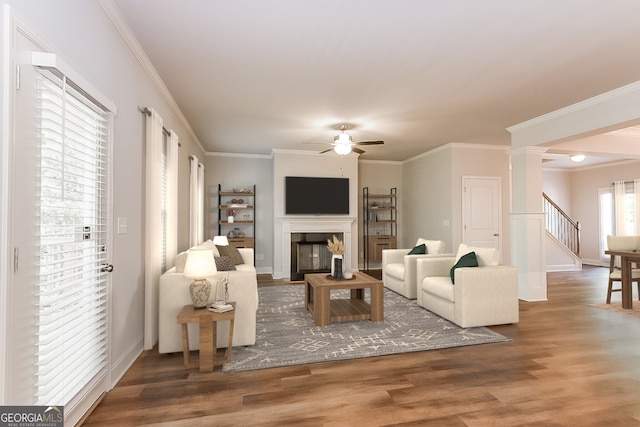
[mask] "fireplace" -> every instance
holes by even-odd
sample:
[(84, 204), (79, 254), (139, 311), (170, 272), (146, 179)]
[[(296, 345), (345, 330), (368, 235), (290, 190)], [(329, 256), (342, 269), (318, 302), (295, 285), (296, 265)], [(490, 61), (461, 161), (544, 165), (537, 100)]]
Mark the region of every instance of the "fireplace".
[(306, 273), (315, 273), (330, 272), (332, 255), (327, 248), (327, 240), (331, 240), (334, 235), (340, 240), (344, 239), (343, 233), (291, 233), (291, 267), (290, 276), (291, 280), (303, 280)]
[[(292, 255), (294, 251), (302, 250), (302, 261), (312, 265), (316, 272), (316, 265), (319, 271), (330, 271), (330, 253), (322, 253), (321, 249), (326, 251), (326, 241), (334, 235), (341, 237), (345, 244), (344, 268), (350, 270), (357, 265), (357, 235), (356, 218), (349, 216), (285, 216), (277, 219), (274, 237), (274, 278), (290, 278), (294, 280), (302, 280), (304, 276), (295, 275), (301, 279), (293, 279), (293, 273), (299, 270), (298, 265), (294, 266), (294, 259), (297, 264), (300, 254)], [(294, 237), (299, 234), (307, 234), (303, 245), (296, 244), (304, 240)], [(324, 262), (327, 257), (329, 260), (326, 268)]]

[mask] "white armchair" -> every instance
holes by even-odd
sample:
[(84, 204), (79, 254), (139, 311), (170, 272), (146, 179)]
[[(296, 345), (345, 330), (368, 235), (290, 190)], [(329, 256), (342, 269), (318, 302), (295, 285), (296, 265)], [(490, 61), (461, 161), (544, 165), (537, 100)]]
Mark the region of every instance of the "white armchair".
[[(488, 248), (473, 248), (462, 244), (457, 256), (421, 259), (417, 261), (417, 278), (418, 286), (417, 303), (432, 312), (462, 327), (484, 326), (515, 323), (519, 322), (518, 272), (515, 266), (498, 265), (499, 255), (497, 250)], [(454, 269), (454, 283), (451, 279), (451, 269), (461, 256), (472, 251), (476, 252), (479, 267), (462, 267)]]
[(427, 250), (427, 254), (413, 255), (407, 255), (412, 249), (388, 249), (382, 250), (382, 280), (385, 287), (398, 293), (409, 299), (416, 299), (417, 295), (416, 280), (416, 261), (421, 258), (439, 256), (444, 254), (445, 244), (443, 241), (437, 241), (427, 240), (419, 238), (416, 244), (418, 246), (424, 243)]

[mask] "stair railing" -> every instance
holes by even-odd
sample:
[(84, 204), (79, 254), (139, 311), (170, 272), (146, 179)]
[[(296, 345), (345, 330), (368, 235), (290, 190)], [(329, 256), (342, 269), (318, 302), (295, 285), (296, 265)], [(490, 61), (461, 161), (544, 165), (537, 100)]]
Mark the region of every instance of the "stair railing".
[(543, 192), (543, 208), (546, 215), (545, 223), (547, 231), (552, 234), (555, 238), (563, 244), (577, 256), (580, 256), (580, 223), (571, 219), (564, 211)]

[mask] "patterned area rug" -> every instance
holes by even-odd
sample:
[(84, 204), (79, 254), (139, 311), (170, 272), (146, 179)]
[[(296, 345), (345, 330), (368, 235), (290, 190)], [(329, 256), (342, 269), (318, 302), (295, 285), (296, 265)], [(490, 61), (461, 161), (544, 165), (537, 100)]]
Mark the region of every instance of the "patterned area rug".
[[(223, 365), (223, 372), (243, 371), (347, 359), (361, 358), (391, 354), (509, 341), (509, 339), (485, 327), (462, 328), (418, 306), (415, 300), (409, 300), (385, 288), (384, 301), (384, 321), (375, 323), (368, 320), (338, 323), (323, 327), (316, 327), (311, 314), (304, 308), (304, 285), (287, 285), (259, 288), (260, 301), (257, 314), (257, 337), (255, 346), (233, 348), (232, 362)], [(331, 298), (348, 297), (347, 291), (334, 291)], [(369, 300), (369, 293), (367, 289), (364, 299)]]
[(640, 301), (633, 301), (633, 309), (623, 309), (620, 301), (613, 301), (609, 304), (604, 303), (594, 304), (589, 304), (590, 306), (610, 311), (627, 315), (638, 318), (640, 318)]

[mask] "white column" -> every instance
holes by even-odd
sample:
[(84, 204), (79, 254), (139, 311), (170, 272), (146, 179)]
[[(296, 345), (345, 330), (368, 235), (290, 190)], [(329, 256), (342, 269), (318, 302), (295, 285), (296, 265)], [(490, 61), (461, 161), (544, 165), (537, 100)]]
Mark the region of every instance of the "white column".
[(547, 300), (546, 268), (545, 255), (545, 217), (542, 206), (542, 156), (547, 149), (543, 147), (523, 147), (511, 151), (512, 185), (511, 245), (511, 255), (512, 263), (518, 268), (519, 276), (519, 298), (528, 301), (536, 301)]

